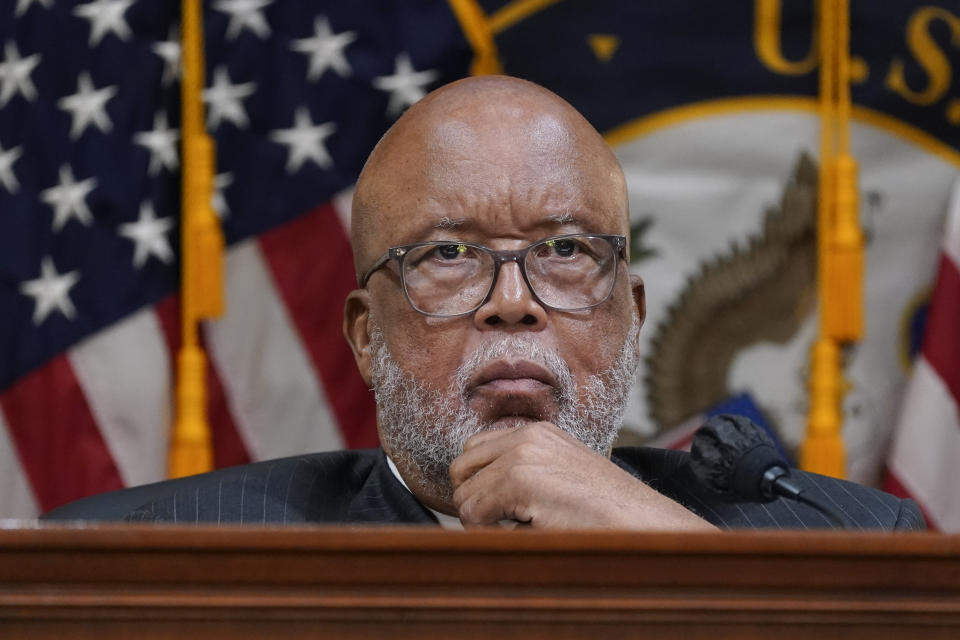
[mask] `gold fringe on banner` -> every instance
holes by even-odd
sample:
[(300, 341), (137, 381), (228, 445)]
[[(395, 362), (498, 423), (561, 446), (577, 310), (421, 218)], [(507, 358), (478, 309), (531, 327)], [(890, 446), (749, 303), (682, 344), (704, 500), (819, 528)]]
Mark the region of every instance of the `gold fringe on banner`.
[(801, 448), (800, 463), (803, 469), (837, 477), (845, 477), (846, 458), (842, 436), (842, 397), (848, 385), (843, 377), (840, 344), (861, 339), (863, 332), (863, 238), (859, 223), (857, 165), (849, 149), (849, 119), (851, 110), (849, 48), (850, 32), (848, 0), (820, 0), (820, 114), (821, 124), (819, 192), (817, 224), (818, 234), (819, 336), (811, 355), (810, 406), (806, 438)]
[(222, 231), (211, 204), (214, 168), (214, 144), (205, 131), (201, 93), (204, 82), (204, 68), (201, 0), (182, 0), (182, 115), (181, 122), (183, 159), (181, 233), (181, 322), (182, 344), (177, 360), (176, 401), (176, 417), (171, 436), (167, 474), (172, 478), (208, 471), (213, 468), (212, 439), (206, 418), (205, 357), (198, 340), (199, 321), (221, 315), (223, 308), (223, 241)]

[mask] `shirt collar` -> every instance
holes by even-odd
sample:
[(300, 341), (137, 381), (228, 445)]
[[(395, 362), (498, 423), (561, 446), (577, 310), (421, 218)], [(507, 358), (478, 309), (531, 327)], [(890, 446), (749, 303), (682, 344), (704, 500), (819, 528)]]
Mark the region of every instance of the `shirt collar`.
[[(442, 528), (450, 530), (464, 530), (463, 525), (459, 519), (455, 517), (435, 510), (426, 505), (422, 505), (435, 517)], [(386, 455), (387, 462), (389, 469), (406, 490), (416, 497), (412, 492), (400, 474), (395, 464), (389, 455)]]

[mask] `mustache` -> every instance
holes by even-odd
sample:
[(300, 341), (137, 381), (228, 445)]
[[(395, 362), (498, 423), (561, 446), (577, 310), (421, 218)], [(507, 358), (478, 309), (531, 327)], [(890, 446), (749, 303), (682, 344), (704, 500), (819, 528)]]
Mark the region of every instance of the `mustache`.
[(518, 336), (507, 336), (480, 345), (465, 359), (457, 369), (453, 380), (452, 386), (460, 396), (465, 396), (468, 383), (478, 371), (492, 362), (505, 358), (510, 358), (527, 360), (548, 370), (557, 381), (557, 393), (568, 397), (575, 392), (576, 386), (570, 369), (565, 360), (555, 351), (528, 337)]

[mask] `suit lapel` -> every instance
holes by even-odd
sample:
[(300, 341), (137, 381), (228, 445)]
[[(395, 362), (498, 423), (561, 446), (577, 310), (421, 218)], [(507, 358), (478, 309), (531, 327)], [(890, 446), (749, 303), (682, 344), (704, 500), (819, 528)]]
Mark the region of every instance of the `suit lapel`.
[(394, 476), (387, 465), (385, 453), (378, 449), (376, 461), (370, 473), (359, 491), (349, 504), (346, 518), (347, 522), (370, 522), (408, 524), (438, 524), (432, 515)]

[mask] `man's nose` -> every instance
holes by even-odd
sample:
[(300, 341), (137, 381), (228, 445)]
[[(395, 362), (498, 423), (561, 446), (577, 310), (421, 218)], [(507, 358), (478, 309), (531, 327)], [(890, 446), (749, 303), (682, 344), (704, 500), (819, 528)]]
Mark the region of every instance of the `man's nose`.
[(538, 330), (544, 328), (547, 319), (546, 310), (538, 303), (524, 279), (518, 263), (510, 261), (502, 264), (488, 300), (474, 314), (475, 323), (479, 329), (488, 329), (492, 327), (503, 329), (516, 327), (531, 330)]

